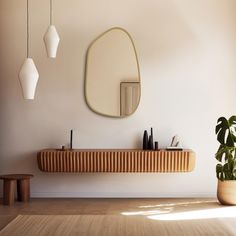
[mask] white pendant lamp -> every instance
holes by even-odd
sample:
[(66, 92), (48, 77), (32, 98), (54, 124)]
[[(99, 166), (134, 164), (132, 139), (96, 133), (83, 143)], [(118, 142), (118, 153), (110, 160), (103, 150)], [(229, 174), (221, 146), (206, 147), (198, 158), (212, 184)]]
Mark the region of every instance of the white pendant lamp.
[(19, 78), (21, 85), (24, 99), (34, 99), (35, 92), (39, 76), (37, 69), (32, 58), (29, 57), (29, 5), (28, 1), (30, 0), (27, 0), (27, 57), (24, 62), (20, 70), (19, 74)]
[(44, 36), (44, 41), (47, 53), (47, 56), (51, 58), (56, 58), (57, 52), (58, 47), (60, 39), (56, 29), (54, 25), (53, 26), (52, 17), (52, 11), (53, 13), (52, 4), (52, 0), (50, 0), (50, 24)]

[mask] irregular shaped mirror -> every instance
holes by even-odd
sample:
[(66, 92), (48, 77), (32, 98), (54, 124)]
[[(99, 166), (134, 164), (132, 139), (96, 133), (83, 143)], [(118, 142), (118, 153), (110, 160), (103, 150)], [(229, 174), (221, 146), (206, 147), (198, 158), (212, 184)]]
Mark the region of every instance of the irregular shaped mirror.
[(89, 47), (87, 52), (86, 65), (85, 88), (85, 95), (88, 106), (95, 112), (102, 115), (113, 117), (124, 117), (130, 115), (135, 112), (139, 103), (141, 90), (140, 85), (140, 73), (136, 50), (132, 39), (128, 32), (121, 28), (112, 28), (102, 34), (93, 41)]

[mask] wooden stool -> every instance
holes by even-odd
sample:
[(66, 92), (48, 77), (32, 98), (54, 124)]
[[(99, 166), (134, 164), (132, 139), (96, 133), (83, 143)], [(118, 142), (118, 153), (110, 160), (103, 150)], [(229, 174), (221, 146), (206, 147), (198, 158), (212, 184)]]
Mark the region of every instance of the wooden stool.
[(15, 190), (17, 186), (17, 200), (19, 201), (28, 202), (30, 198), (30, 178), (32, 178), (34, 176), (30, 174), (11, 174), (9, 175), (0, 175), (0, 179), (1, 179), (4, 181), (3, 186), (3, 204), (6, 205), (11, 205), (14, 203), (15, 197)]

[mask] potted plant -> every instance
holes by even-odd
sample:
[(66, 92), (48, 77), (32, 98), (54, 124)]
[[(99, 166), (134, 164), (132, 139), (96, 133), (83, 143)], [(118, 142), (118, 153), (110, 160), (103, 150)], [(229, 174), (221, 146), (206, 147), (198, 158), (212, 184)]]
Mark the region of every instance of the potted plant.
[(216, 154), (215, 153), (215, 158), (220, 162), (216, 166), (216, 174), (218, 179), (217, 196), (218, 199), (221, 204), (230, 205), (236, 205), (236, 144), (236, 116), (231, 116), (228, 120), (224, 117), (221, 117), (218, 119), (215, 131), (217, 136), (217, 140), (219, 141), (220, 145)]

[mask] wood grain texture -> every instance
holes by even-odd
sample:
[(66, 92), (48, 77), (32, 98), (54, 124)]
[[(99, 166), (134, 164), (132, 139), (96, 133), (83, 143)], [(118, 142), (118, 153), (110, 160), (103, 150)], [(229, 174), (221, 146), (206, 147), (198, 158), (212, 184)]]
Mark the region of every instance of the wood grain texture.
[[(0, 200), (0, 229), (2, 229), (18, 215), (25, 215), (26, 218), (21, 219), (19, 222), (25, 225), (16, 225), (19, 231), (14, 231), (12, 235), (40, 235), (60, 235), (65, 229), (65, 235), (101, 236), (108, 235), (114, 236), (118, 235), (127, 236), (136, 236), (143, 235), (154, 236), (158, 235), (163, 236), (167, 235), (174, 236), (193, 236), (197, 235), (208, 236), (226, 236), (236, 235), (236, 214), (235, 207), (221, 206), (216, 199), (202, 198), (174, 199), (176, 198), (146, 199), (84, 199), (86, 198), (78, 199), (50, 199), (46, 198), (42, 199), (35, 199), (33, 198), (30, 203), (24, 203), (16, 202), (14, 206), (8, 207), (2, 205)], [(150, 219), (150, 217), (155, 217), (176, 216), (186, 213), (189, 219), (167, 220)], [(11, 235), (10, 231), (3, 230), (0, 235)], [(206, 218), (208, 211), (216, 211), (219, 213), (210, 214), (210, 218)], [(227, 210), (229, 218), (221, 214), (221, 209), (223, 212)], [(26, 226), (25, 230), (30, 230), (21, 234), (20, 233), (24, 226)], [(70, 229), (67, 229), (68, 225), (60, 222), (70, 222)], [(39, 230), (39, 234), (36, 234), (34, 230)], [(29, 216), (33, 214), (33, 221)], [(56, 226), (59, 228), (57, 232)], [(39, 218), (35, 217), (37, 214)], [(77, 216), (75, 218), (70, 216)]]
[(32, 174), (10, 174), (6, 175), (0, 175), (0, 180), (2, 180), (4, 181), (3, 186), (3, 203), (6, 205), (13, 205), (15, 197), (15, 191), (17, 188), (17, 197), (19, 201), (27, 202), (30, 198), (30, 178), (34, 177), (33, 176)]
[(24, 179), (20, 180), (17, 180), (17, 197), (18, 201), (27, 202), (30, 200), (30, 180), (28, 179)]
[(29, 179), (33, 177), (33, 175), (31, 174), (8, 174), (6, 175), (0, 175), (0, 179), (5, 180), (20, 180)]
[(64, 151), (51, 149), (53, 150), (43, 150), (38, 153), (38, 166), (41, 171), (50, 172), (121, 172), (133, 173), (152, 172), (188, 172), (193, 170), (195, 165), (195, 154), (192, 150), (176, 151), (169, 151), (163, 150), (159, 151), (135, 150), (68, 150)]
[(4, 180), (3, 187), (3, 201), (4, 205), (12, 205), (14, 203), (15, 193), (16, 184), (16, 180), (12, 180), (6, 179), (8, 180)]
[(113, 236), (122, 236), (126, 235), (135, 236), (147, 236), (145, 235), (153, 236), (157, 235), (166, 236), (197, 236), (201, 235), (214, 236), (231, 236), (235, 234), (226, 227), (221, 220), (215, 219), (192, 221), (171, 221), (167, 222), (151, 220), (146, 217), (133, 216), (129, 217), (114, 215), (109, 216), (99, 215), (69, 215), (65, 216), (59, 215), (20, 215), (15, 219), (6, 227), (0, 232), (0, 236), (20, 236), (18, 235), (31, 236), (33, 235), (38, 236), (54, 235), (61, 236), (69, 235), (100, 236), (108, 235)]

